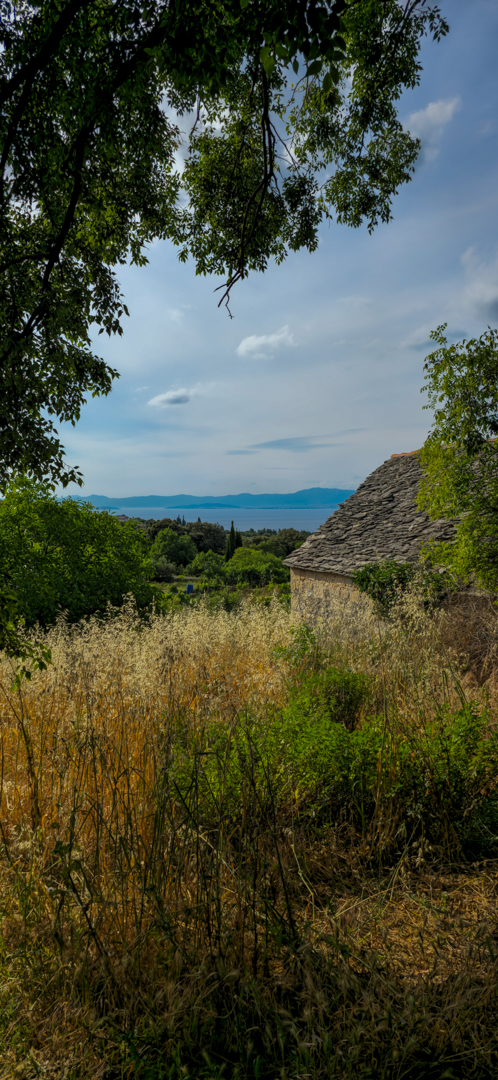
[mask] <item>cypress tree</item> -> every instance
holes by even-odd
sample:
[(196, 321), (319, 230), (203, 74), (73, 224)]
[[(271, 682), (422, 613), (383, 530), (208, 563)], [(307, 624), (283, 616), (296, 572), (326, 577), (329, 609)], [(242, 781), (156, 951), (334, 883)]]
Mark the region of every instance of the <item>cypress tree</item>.
[(232, 558), (236, 547), (236, 536), (233, 519), (231, 523), (231, 528), (229, 534), (227, 538), (225, 554), (225, 562)]
[(235, 549), (242, 547), (243, 545), (242, 537), (240, 531), (236, 530), (235, 533)]

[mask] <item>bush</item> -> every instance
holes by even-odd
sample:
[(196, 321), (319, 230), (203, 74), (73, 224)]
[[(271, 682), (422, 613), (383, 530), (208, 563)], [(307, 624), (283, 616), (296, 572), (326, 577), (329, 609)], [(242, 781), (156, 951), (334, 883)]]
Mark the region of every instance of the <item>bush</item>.
[(283, 558), (288, 555), (303, 543), (311, 534), (306, 530), (300, 530), (291, 527), (277, 530), (263, 529), (257, 531), (250, 529), (242, 534), (244, 546), (253, 547), (269, 552)]
[(394, 608), (404, 593), (417, 582), (420, 586), (426, 609), (432, 609), (440, 605), (454, 586), (454, 582), (447, 573), (441, 573), (431, 570), (429, 566), (415, 565), (408, 563), (399, 563), (393, 560), (386, 560), (378, 563), (367, 564), (352, 574), (352, 580), (361, 593), (365, 593), (373, 600), (376, 612), (380, 618), (388, 620)]
[(203, 579), (215, 583), (224, 583), (226, 579), (225, 568), (225, 560), (223, 556), (211, 551), (198, 553), (191, 563), (188, 566), (189, 573), (202, 576)]
[(163, 557), (159, 557), (154, 564), (154, 575), (156, 580), (168, 583), (173, 581), (177, 571), (177, 567), (174, 563)]
[(157, 534), (151, 549), (151, 557), (155, 568), (162, 560), (173, 564), (176, 566), (187, 566), (196, 556), (197, 550), (193, 541), (187, 534), (179, 534), (170, 528), (166, 528)]
[(10, 587), (16, 595), (18, 612), (28, 627), (38, 622), (45, 626), (54, 622), (61, 611), (72, 622), (104, 610), (108, 604), (119, 607), (126, 595), (131, 594), (140, 608), (152, 602), (154, 592), (150, 581), (152, 569), (147, 538), (133, 522), (122, 524), (106, 512), (96, 511), (92, 505), (70, 499), (58, 500), (49, 486), (23, 479), (12, 483), (0, 505), (0, 572), (4, 585)]
[(179, 536), (186, 535), (194, 542), (197, 552), (207, 552), (211, 550), (218, 554), (223, 554), (225, 549), (226, 535), (225, 531), (221, 525), (209, 522), (186, 522), (182, 524), (180, 520), (168, 518), (157, 520), (150, 519), (145, 524), (145, 530), (151, 542), (155, 540), (158, 534), (168, 528)]
[(226, 565), (227, 581), (231, 584), (245, 584), (255, 587), (260, 587), (270, 582), (281, 583), (289, 580), (290, 572), (277, 557), (271, 554), (240, 546)]
[(271, 554), (280, 559), (285, 558), (288, 553), (285, 544), (279, 542), (278, 537), (257, 537), (253, 539), (244, 540), (244, 547), (267, 554)]
[(202, 796), (204, 808), (215, 807), (223, 774), (223, 792), (236, 822), (241, 804), (241, 786), (250, 766), (253, 771), (263, 818), (272, 806), (278, 815), (290, 814), (313, 828), (348, 823), (368, 841), (368, 853), (381, 861), (399, 858), (405, 848), (429, 844), (449, 858), (484, 858), (498, 853), (498, 734), (491, 729), (489, 713), (472, 702), (455, 711), (442, 707), (426, 726), (397, 730), (395, 737), (387, 728), (384, 717), (369, 716), (358, 726), (359, 714), (370, 694), (367, 683), (350, 672), (332, 669), (319, 676), (312, 676), (271, 723), (248, 720), (229, 730), (218, 726), (209, 733), (212, 756), (203, 773)]

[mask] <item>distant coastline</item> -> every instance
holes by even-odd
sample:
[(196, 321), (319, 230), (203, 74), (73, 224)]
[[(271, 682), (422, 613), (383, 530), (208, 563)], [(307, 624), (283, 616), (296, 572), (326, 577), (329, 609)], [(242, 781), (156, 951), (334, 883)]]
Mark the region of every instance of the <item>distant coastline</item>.
[(72, 496), (80, 501), (90, 502), (97, 508), (115, 511), (147, 509), (178, 510), (265, 510), (320, 509), (335, 506), (353, 494), (354, 489), (320, 488), (316, 487), (289, 493), (267, 493), (256, 495), (250, 493), (222, 496), (193, 496), (189, 494), (166, 496), (155, 495), (122, 497), (111, 497), (96, 494)]

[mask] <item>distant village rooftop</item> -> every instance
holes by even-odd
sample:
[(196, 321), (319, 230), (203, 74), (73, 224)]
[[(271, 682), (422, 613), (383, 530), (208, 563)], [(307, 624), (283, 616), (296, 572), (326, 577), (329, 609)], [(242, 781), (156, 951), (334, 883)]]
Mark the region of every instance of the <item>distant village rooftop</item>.
[(453, 539), (456, 523), (448, 520), (433, 521), (416, 506), (416, 498), (422, 479), (422, 471), (416, 451), (404, 454), (394, 454), (370, 475), (324, 524), (284, 561), (293, 571), (311, 571), (348, 577), (356, 570), (367, 564), (388, 560), (412, 563), (417, 562), (422, 544), (430, 540), (447, 541)]

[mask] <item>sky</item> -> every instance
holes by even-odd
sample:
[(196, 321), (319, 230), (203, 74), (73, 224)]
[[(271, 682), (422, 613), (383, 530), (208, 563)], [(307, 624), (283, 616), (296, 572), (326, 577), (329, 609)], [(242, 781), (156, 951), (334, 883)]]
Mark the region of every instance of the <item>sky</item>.
[[(403, 96), (398, 113), (405, 126), (423, 142), (414, 177), (395, 197), (393, 220), (370, 236), (365, 227), (355, 230), (332, 223), (321, 228), (318, 252), (291, 254), (283, 265), (251, 276), (235, 288), (231, 301), (232, 321), (214, 291), (222, 279), (196, 278), (193, 263), (179, 264), (175, 248), (163, 242), (151, 246), (147, 268), (122, 267), (119, 276), (130, 313), (121, 338), (98, 339), (97, 350), (121, 375), (108, 398), (89, 400), (76, 427), (60, 425), (69, 463), (79, 465), (86, 479), (82, 494), (104, 494), (114, 497), (155, 494), (223, 495), (244, 492), (287, 492), (317, 486), (353, 489), (391, 454), (420, 448), (430, 426), (430, 413), (423, 410), (423, 362), (433, 347), (428, 333), (445, 321), (452, 341), (477, 335), (498, 324), (498, 4), (495, 0), (439, 0), (452, 31), (441, 43), (424, 42), (421, 85)], [(65, 493), (79, 492), (74, 484)]]

